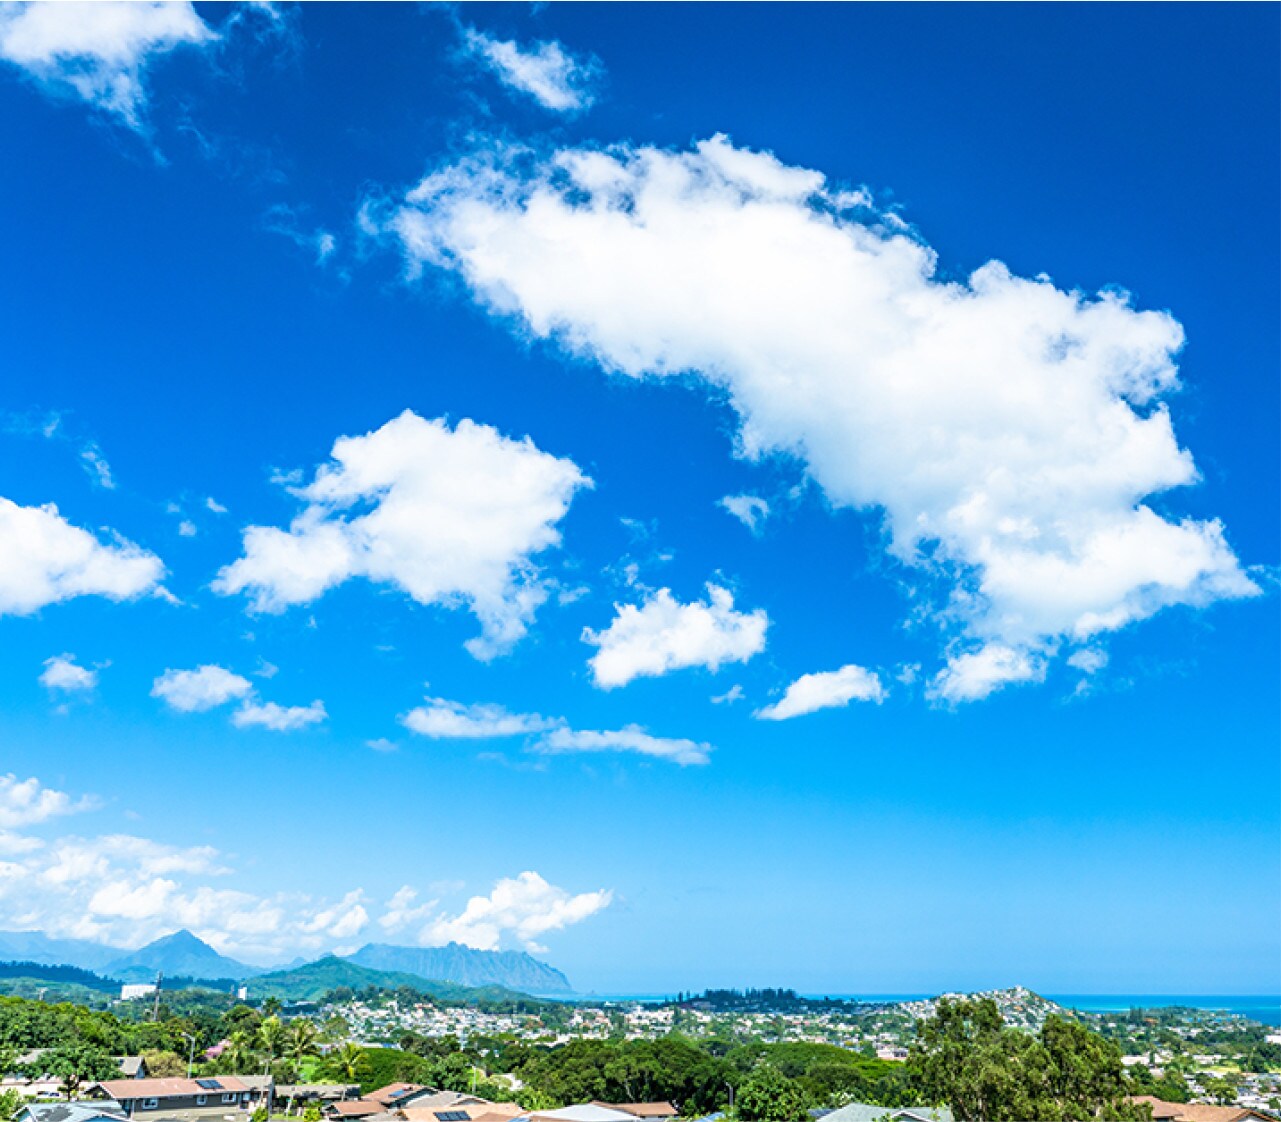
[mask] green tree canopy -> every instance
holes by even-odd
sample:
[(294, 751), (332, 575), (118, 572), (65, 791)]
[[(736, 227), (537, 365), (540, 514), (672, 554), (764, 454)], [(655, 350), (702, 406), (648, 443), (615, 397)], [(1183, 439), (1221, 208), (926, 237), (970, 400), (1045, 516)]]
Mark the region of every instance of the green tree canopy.
[(771, 1064), (763, 1063), (756, 1068), (738, 1090), (734, 1114), (744, 1122), (802, 1122), (807, 1116), (809, 1098), (799, 1083), (785, 1075)]
[(1014, 1122), (1029, 1119), (1057, 1122), (1061, 1120), (1136, 1119), (1147, 1117), (1147, 1108), (1127, 1101), (1131, 1089), (1116, 1045), (1080, 1025), (1052, 1014), (1037, 1035), (1007, 1027), (993, 1000), (953, 1001), (942, 999), (932, 1017), (918, 1023), (918, 1038), (908, 1061), (908, 1070), (924, 1099), (949, 1106), (959, 1122)]

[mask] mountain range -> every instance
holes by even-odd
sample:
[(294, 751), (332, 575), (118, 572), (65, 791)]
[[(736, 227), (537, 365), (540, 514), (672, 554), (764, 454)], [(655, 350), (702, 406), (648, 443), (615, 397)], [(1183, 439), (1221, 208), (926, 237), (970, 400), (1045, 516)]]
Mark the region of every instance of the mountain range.
[[(153, 981), (156, 974), (206, 980), (239, 981), (266, 976), (275, 977), (322, 963), (327, 964), (325, 973), (337, 976), (335, 963), (348, 963), (365, 971), (399, 974), (411, 980), (394, 982), (390, 985), (426, 982), (474, 988), (489, 987), (534, 994), (565, 994), (574, 992), (565, 974), (523, 952), (479, 950), (454, 943), (442, 947), (420, 948), (369, 943), (345, 959), (327, 955), (311, 964), (299, 959), (282, 968), (251, 966), (223, 955), (189, 931), (180, 930), (134, 950), (80, 940), (51, 938), (38, 932), (0, 932), (0, 960), (76, 966), (124, 982)], [(334, 985), (378, 984), (353, 970), (351, 979)]]

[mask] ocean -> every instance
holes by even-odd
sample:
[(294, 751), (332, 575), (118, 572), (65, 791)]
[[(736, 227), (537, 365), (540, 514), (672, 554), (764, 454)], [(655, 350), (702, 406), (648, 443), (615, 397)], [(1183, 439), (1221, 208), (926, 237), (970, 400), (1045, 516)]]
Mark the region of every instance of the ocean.
[[(1124, 994), (1091, 995), (1046, 993), (1041, 995), (1064, 1007), (1088, 1013), (1123, 1012), (1133, 1008), (1158, 1008), (1175, 1006), (1238, 1014), (1264, 1024), (1281, 1026), (1281, 995), (1210, 995)], [(868, 1001), (913, 1001), (936, 995), (914, 994), (872, 994), (854, 995), (804, 995), (807, 996), (829, 996)]]
[[(1174, 1006), (1237, 1014), (1267, 1025), (1281, 1026), (1281, 995), (1205, 995), (1133, 994), (1082, 995), (1044, 994), (1047, 999), (1065, 1007), (1088, 1013), (1122, 1012), (1132, 1008), (1158, 1008)], [(930, 994), (851, 994), (830, 993), (801, 995), (812, 998), (828, 997), (853, 1001), (878, 1002), (899, 1002), (923, 1000), (938, 995)], [(593, 994), (584, 995), (596, 1000), (660, 1002), (671, 1000), (676, 994)]]

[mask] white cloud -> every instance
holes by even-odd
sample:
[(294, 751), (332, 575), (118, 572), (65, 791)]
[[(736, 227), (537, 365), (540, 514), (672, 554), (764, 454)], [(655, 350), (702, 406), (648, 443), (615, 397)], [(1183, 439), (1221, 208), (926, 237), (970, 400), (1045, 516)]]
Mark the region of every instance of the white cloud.
[(1066, 661), (1068, 665), (1088, 675), (1097, 673), (1108, 665), (1109, 659), (1107, 652), (1096, 648), (1081, 648), (1067, 657)]
[[(273, 962), (297, 954), (316, 955), (360, 934), (372, 921), (365, 892), (357, 887), (337, 897), (317, 898), (288, 889), (260, 894), (227, 886), (235, 871), (220, 852), (208, 845), (182, 846), (126, 834), (91, 837), (65, 835), (48, 842), (6, 829), (42, 823), (92, 804), (43, 786), (37, 779), (0, 778), (0, 865), (0, 914), (18, 930), (40, 930), (54, 937), (80, 938), (132, 948), (184, 926), (223, 953), (252, 962)], [(532, 948), (539, 936), (584, 920), (610, 903), (609, 891), (572, 895), (530, 871), (498, 881), (490, 896), (473, 898), (460, 915), (441, 914), (435, 899), (419, 903), (417, 891), (406, 885), (389, 899), (377, 922), (386, 931), (417, 928), (421, 942), (445, 942), (454, 937), (474, 946), (496, 946), (509, 935)]]
[(0, 56), (55, 91), (72, 92), (93, 106), (114, 115), (133, 128), (142, 129), (147, 97), (144, 76), (155, 57), (183, 45), (206, 45), (218, 38), (196, 13), (193, 4), (176, 0), (169, 2), (130, 2), (123, 0), (98, 0), (94, 2), (36, 3), (8, 2), (0, 5)]
[(707, 601), (682, 604), (664, 587), (640, 605), (616, 605), (616, 617), (603, 631), (583, 630), (583, 640), (599, 648), (589, 661), (596, 685), (607, 689), (623, 685), (640, 676), (660, 676), (674, 670), (702, 665), (714, 671), (727, 662), (745, 662), (764, 649), (769, 619), (764, 609), (747, 613), (734, 611), (732, 592), (709, 583)]
[(36, 777), (19, 780), (15, 774), (0, 775), (0, 830), (39, 824), (53, 818), (81, 812), (96, 806), (96, 801), (89, 797), (74, 799), (65, 792), (43, 786)]
[[(1014, 275), (993, 261), (963, 280), (940, 279), (935, 253), (899, 221), (826, 184), (823, 175), (713, 138), (684, 153), (640, 147), (568, 149), (548, 155), (499, 147), (428, 175), (381, 226), (399, 240), (412, 275), (427, 263), (457, 271), (489, 310), (625, 376), (662, 378), (696, 372), (738, 413), (740, 454), (753, 459), (780, 453), (798, 458), (831, 505), (873, 511), (882, 521), (890, 555), (918, 575), (926, 593), (946, 596), (931, 615), (944, 626), (943, 644), (968, 660), (991, 645), (1030, 667), (1062, 644), (1127, 626), (1173, 604), (1195, 606), (1259, 593), (1229, 547), (1220, 521), (1161, 516), (1146, 503), (1149, 497), (1198, 480), (1191, 455), (1178, 444), (1164, 399), (1175, 390), (1183, 329), (1168, 313), (1136, 310), (1115, 290), (1092, 297)], [(1037, 675), (986, 674), (989, 688)], [(968, 661), (948, 680), (978, 682)]]
[(536, 715), (511, 713), (500, 706), (483, 704), (467, 705), (442, 698), (427, 698), (424, 705), (413, 709), (401, 719), (405, 727), (420, 735), (437, 739), (487, 739), (509, 737), (544, 731), (555, 723)]
[(359, 933), (368, 923), (368, 913), (362, 902), (363, 894), (362, 890), (353, 890), (336, 903), (317, 912), (302, 924), (303, 930), (310, 932), (322, 932), (334, 939), (348, 939)]
[(289, 205), (279, 204), (269, 209), (265, 219), (266, 227), (270, 232), (279, 234), (287, 238), (297, 246), (313, 255), (315, 264), (322, 265), (337, 251), (338, 241), (333, 233), (322, 228), (304, 229), (298, 213)]
[(38, 681), (47, 689), (54, 691), (69, 692), (91, 691), (98, 685), (98, 670), (83, 667), (76, 663), (74, 655), (65, 653), (46, 660)]
[[(707, 763), (712, 746), (685, 739), (656, 738), (634, 724), (620, 730), (604, 731), (574, 730), (563, 718), (548, 718), (535, 714), (513, 713), (498, 705), (486, 704), (467, 705), (441, 698), (428, 698), (425, 705), (412, 710), (401, 719), (401, 723), (413, 732), (435, 739), (492, 739), (536, 735), (528, 750), (545, 755), (578, 752), (618, 752), (633, 753), (671, 761), (682, 765)], [(371, 742), (369, 746), (383, 750), (395, 747), (388, 742)]]
[(808, 714), (825, 708), (844, 707), (852, 701), (872, 701), (879, 704), (884, 699), (886, 692), (877, 674), (861, 666), (850, 664), (833, 671), (811, 673), (803, 675), (788, 686), (782, 698), (776, 703), (758, 710), (754, 715), (759, 719), (778, 721)]
[(260, 727), (281, 732), (295, 731), (327, 720), (327, 713), (322, 701), (316, 700), (308, 706), (282, 706), (274, 702), (263, 702), (247, 701), (236, 710), (232, 717), (232, 722), (237, 728)]
[(218, 851), (208, 846), (181, 847), (127, 834), (90, 838), (67, 836), (41, 848), (22, 848), (0, 878), (0, 908), (11, 922), (55, 936), (91, 939), (119, 946), (136, 946), (181, 927), (189, 928), (221, 951), (254, 960), (275, 959), (285, 952), (326, 950), (331, 939), (348, 938), (363, 926), (359, 890), (334, 903), (286, 892), (265, 896), (204, 883), (205, 878), (232, 875)]
[(770, 514), (770, 508), (767, 501), (757, 496), (745, 494), (728, 495), (719, 500), (719, 505), (754, 533), (758, 532), (760, 526)]
[(929, 690), (932, 697), (954, 704), (983, 699), (1004, 685), (1043, 681), (1046, 673), (1046, 660), (1036, 654), (995, 643), (990, 643), (977, 650), (952, 657), (931, 683)]
[(531, 97), (546, 109), (558, 112), (572, 112), (589, 108), (595, 97), (593, 88), (600, 73), (596, 61), (577, 58), (556, 41), (538, 42), (529, 47), (511, 41), (499, 40), (471, 28), (464, 30), (464, 44), (469, 54), (488, 68), (508, 87)]
[(620, 730), (603, 731), (577, 730), (566, 727), (557, 728), (534, 745), (534, 750), (546, 754), (615, 752), (632, 753), (673, 762), (682, 766), (708, 764), (711, 750), (711, 745), (686, 739), (656, 738), (637, 725), (629, 725)]
[(743, 699), (745, 695), (741, 684), (736, 684), (723, 694), (712, 696), (710, 700), (714, 704), (733, 704)]
[(80, 458), (83, 465), (93, 481), (103, 489), (114, 490), (116, 486), (110, 466), (96, 444), (89, 443), (81, 450)]
[(608, 906), (612, 900), (612, 892), (604, 889), (575, 895), (551, 884), (536, 872), (526, 871), (513, 878), (500, 879), (489, 896), (473, 896), (459, 916), (441, 916), (426, 927), (419, 938), (427, 945), (438, 945), (453, 941), (479, 949), (494, 950), (499, 948), (505, 935), (509, 933), (530, 949), (537, 951), (544, 949), (535, 941), (545, 934), (580, 922)]
[(213, 587), (222, 594), (248, 593), (255, 611), (274, 612), (312, 600), (353, 576), (393, 585), (421, 604), (467, 604), (480, 622), (483, 634), (466, 645), (477, 658), (490, 658), (521, 639), (547, 591), (532, 557), (561, 542), (557, 526), (577, 490), (592, 484), (571, 461), (540, 452), (530, 440), (509, 440), (492, 428), (464, 419), (452, 430), (444, 420), (428, 421), (408, 411), (369, 435), (339, 438), (332, 449), (333, 462), (318, 468), (312, 482), (295, 490), (306, 505), (287, 530), (253, 525), (244, 530), (244, 556), (221, 571)]
[(231, 701), (249, 696), (254, 691), (251, 683), (245, 678), (218, 665), (202, 665), (193, 670), (181, 670), (167, 669), (154, 681), (150, 696), (162, 699), (172, 708), (181, 712), (203, 712)]
[(421, 904), (416, 903), (419, 894), (413, 887), (406, 885), (401, 888), (387, 901), (383, 915), (379, 916), (378, 923), (383, 929), (393, 933), (425, 922), (437, 905), (438, 901), (429, 900)]
[(158, 557), (117, 536), (107, 545), (92, 534), (67, 522), (53, 504), (27, 508), (0, 496), (0, 614), (28, 615), (46, 606), (84, 595), (100, 595), (119, 602), (158, 590), (165, 568)]

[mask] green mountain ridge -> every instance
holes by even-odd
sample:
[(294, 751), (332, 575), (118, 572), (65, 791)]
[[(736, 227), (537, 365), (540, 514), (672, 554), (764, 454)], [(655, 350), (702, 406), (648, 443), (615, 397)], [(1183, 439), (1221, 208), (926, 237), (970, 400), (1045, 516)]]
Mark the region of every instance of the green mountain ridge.
[(534, 994), (568, 994), (574, 992), (564, 973), (524, 952), (512, 951), (482, 951), (452, 942), (440, 947), (409, 947), (371, 943), (345, 957), (347, 961), (373, 969), (413, 974), (428, 979), (442, 979), (472, 987), (496, 986)]
[(220, 954), (209, 945), (185, 929), (158, 939), (131, 953), (126, 954), (102, 966), (101, 973), (125, 982), (152, 982), (157, 973), (211, 980), (241, 980), (258, 973), (258, 969)]
[[(167, 978), (184, 978), (215, 983), (224, 990), (229, 982), (285, 973), (311, 964), (301, 958), (284, 966), (255, 966), (226, 957), (191, 932), (181, 929), (133, 951), (80, 940), (55, 939), (36, 932), (0, 932), (0, 962), (25, 962), (53, 966), (79, 967), (120, 982), (152, 982), (159, 972)], [(481, 950), (454, 943), (439, 947), (410, 947), (370, 943), (343, 959), (355, 966), (394, 974), (411, 975), (418, 981), (469, 988), (496, 987), (504, 991), (525, 994), (572, 994), (569, 979), (560, 971), (524, 952)]]
[(449, 1001), (470, 1002), (530, 1002), (535, 1000), (530, 995), (497, 985), (473, 987), (447, 981), (433, 980), (409, 972), (377, 970), (336, 956), (328, 956), (300, 967), (258, 975), (245, 982), (250, 997), (257, 999), (273, 997), (283, 1001), (315, 1001), (339, 987), (360, 990), (370, 987), (392, 990), (404, 987), (427, 996)]

